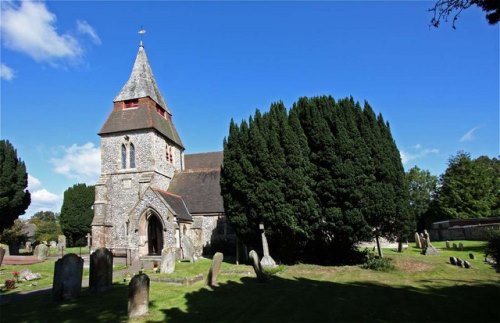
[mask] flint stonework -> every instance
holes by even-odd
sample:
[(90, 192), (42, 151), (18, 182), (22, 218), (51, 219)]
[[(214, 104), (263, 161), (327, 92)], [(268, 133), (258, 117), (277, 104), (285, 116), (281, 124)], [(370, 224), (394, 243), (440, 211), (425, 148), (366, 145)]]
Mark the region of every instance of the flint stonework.
[(147, 314), (149, 310), (149, 296), (150, 280), (148, 276), (143, 273), (134, 276), (131, 280), (128, 287), (128, 314), (129, 318), (141, 316)]
[(80, 294), (82, 282), (83, 266), (84, 260), (75, 254), (70, 253), (64, 256), (56, 261), (55, 266), (52, 291), (53, 301), (72, 300), (78, 298)]
[(223, 259), (223, 254), (219, 252), (217, 252), (213, 257), (213, 259), (211, 267), (208, 274), (207, 281), (207, 285), (211, 287), (217, 286), (217, 278), (220, 271), (221, 266)]
[(89, 284), (90, 291), (100, 292), (108, 290), (112, 288), (113, 264), (113, 254), (106, 248), (100, 248), (93, 252), (90, 256)]
[(167, 247), (162, 250), (161, 259), (160, 272), (163, 273), (173, 273), (175, 270), (176, 252), (176, 248), (171, 247)]

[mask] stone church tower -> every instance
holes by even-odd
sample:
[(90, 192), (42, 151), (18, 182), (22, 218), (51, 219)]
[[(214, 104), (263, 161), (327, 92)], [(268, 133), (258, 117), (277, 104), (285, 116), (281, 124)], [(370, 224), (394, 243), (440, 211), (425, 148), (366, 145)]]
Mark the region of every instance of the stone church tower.
[(120, 249), (137, 259), (142, 256), (160, 254), (163, 247), (176, 247), (176, 230), (181, 222), (193, 222), (180, 196), (166, 192), (176, 171), (183, 171), (184, 147), (172, 121), (172, 114), (158, 88), (147, 58), (145, 50), (141, 42), (129, 79), (114, 100), (113, 110), (99, 133), (101, 140), (101, 175), (95, 187), (96, 193), (92, 226), (92, 249), (106, 247), (116, 251)]

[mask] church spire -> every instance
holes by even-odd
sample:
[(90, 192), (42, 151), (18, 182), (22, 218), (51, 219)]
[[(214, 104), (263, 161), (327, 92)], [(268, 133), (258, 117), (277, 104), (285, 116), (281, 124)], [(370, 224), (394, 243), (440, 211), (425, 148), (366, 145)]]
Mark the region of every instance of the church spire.
[(150, 66), (146, 54), (141, 38), (141, 42), (129, 80), (128, 80), (114, 100), (114, 102), (136, 99), (144, 97), (149, 97), (152, 99), (170, 114), (171, 113), (158, 88)]

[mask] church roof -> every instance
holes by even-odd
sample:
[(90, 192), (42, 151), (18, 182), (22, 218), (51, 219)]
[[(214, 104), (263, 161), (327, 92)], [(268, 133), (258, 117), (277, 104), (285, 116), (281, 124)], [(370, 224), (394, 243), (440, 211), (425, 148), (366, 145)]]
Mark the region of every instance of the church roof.
[(158, 88), (150, 66), (146, 54), (144, 47), (141, 44), (129, 79), (114, 100), (114, 102), (140, 98), (149, 96), (152, 99), (162, 107), (169, 113), (170, 113), (169, 109)]
[(186, 170), (175, 174), (170, 184), (168, 191), (173, 193), (182, 197), (189, 211), (193, 215), (197, 214), (216, 213), (224, 213), (224, 209), (220, 186), (220, 168), (222, 164), (222, 152), (215, 152), (211, 153), (206, 153), (185, 155), (185, 164)]
[(163, 190), (159, 189), (153, 188), (154, 191), (158, 193), (171, 208), (174, 212), (174, 214), (178, 219), (192, 221), (192, 218), (182, 198), (179, 196)]
[(139, 104), (137, 109), (113, 110), (99, 133), (99, 135), (143, 129), (155, 129), (178, 145), (183, 148), (183, 144), (171, 119), (170, 118), (166, 119), (156, 112), (156, 111), (153, 107)]

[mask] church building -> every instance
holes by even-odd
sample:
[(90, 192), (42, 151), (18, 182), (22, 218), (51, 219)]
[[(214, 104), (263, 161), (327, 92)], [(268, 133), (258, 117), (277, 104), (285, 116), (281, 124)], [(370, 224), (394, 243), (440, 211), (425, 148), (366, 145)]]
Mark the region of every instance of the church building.
[(185, 147), (174, 125), (172, 112), (158, 88), (141, 40), (141, 42), (130, 77), (113, 101), (113, 109), (99, 133), (101, 140), (101, 175), (96, 184), (95, 189), (94, 217), (92, 223), (92, 250), (105, 246), (116, 254), (125, 254), (134, 261), (161, 254), (162, 250), (167, 247), (177, 248), (177, 254), (182, 257), (181, 242), (184, 236), (189, 237), (198, 256), (211, 244), (235, 237), (230, 232), (225, 220), (222, 198), (220, 192), (220, 169), (223, 157), (222, 152), (215, 152), (185, 155)]

